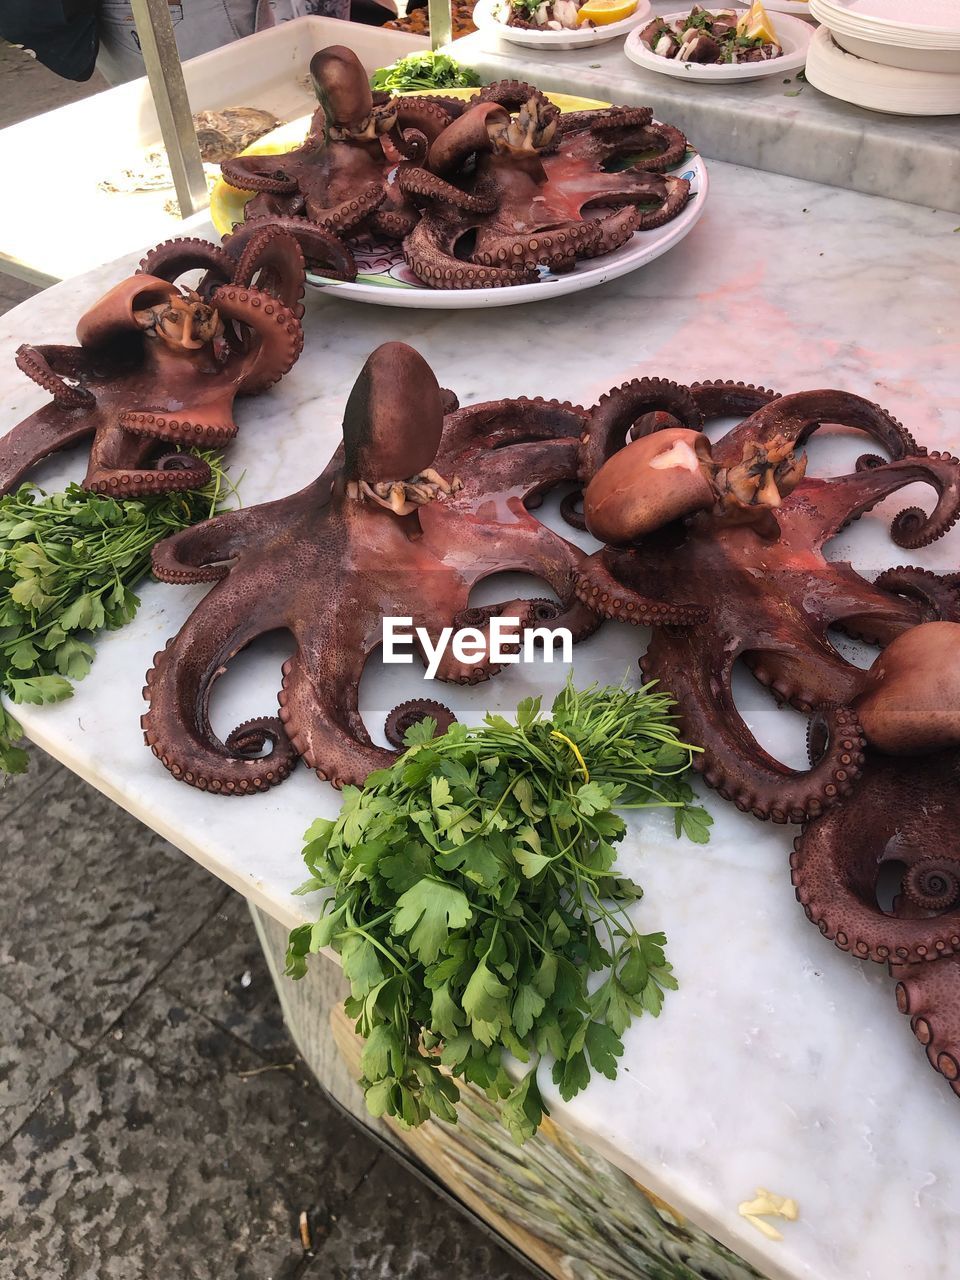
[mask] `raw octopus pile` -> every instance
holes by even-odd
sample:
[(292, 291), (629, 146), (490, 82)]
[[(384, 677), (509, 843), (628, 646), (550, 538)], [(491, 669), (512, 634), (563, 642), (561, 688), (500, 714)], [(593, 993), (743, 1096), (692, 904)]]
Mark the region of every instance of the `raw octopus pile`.
[[(930, 510), (909, 506), (891, 522), (892, 542), (907, 553), (941, 539), (960, 518), (960, 460), (926, 449), (889, 412), (847, 391), (818, 390), (785, 395), (744, 383), (637, 379), (612, 389), (589, 408), (540, 398), (499, 399), (462, 408), (416, 350), (388, 342), (369, 356), (344, 407), (341, 444), (316, 478), (287, 498), (218, 515), (155, 546), (154, 574), (167, 583), (213, 585), (146, 674), (145, 742), (175, 779), (220, 796), (250, 796), (283, 782), (299, 761), (336, 786), (360, 782), (396, 755), (375, 743), (359, 712), (358, 691), (365, 664), (381, 643), (384, 617), (408, 616), (432, 638), (445, 627), (489, 630), (493, 617), (568, 627), (577, 641), (607, 622), (651, 629), (648, 645), (637, 639), (641, 672), (674, 694), (684, 737), (704, 748), (696, 766), (718, 795), (758, 819), (797, 825), (790, 869), (798, 900), (822, 933), (854, 956), (888, 965), (897, 997), (931, 1063), (960, 1094), (960, 572), (939, 575), (906, 564), (869, 579), (824, 554), (825, 543), (888, 496), (918, 482), (931, 490)], [(314, 59), (330, 143), (314, 138), (297, 162), (255, 157), (260, 211), (218, 247), (194, 240), (167, 241), (79, 319), (77, 346), (22, 346), (16, 361), (53, 399), (0, 440), (0, 493), (10, 490), (43, 456), (89, 439), (88, 489), (130, 496), (204, 485), (208, 468), (181, 445), (227, 445), (235, 433), (233, 398), (265, 391), (299, 356), (305, 258), (347, 276), (351, 259), (340, 232), (370, 219), (402, 228), (425, 275), (443, 284), (454, 270), (518, 276), (539, 253), (526, 233), (511, 267), (444, 257), (436, 247), (488, 188), (452, 188), (462, 156), (546, 166), (552, 158), (603, 179), (596, 149), (616, 151), (640, 133), (672, 149), (672, 137), (622, 111), (575, 117), (565, 132), (535, 96), (514, 117), (489, 97), (453, 114), (436, 102), (370, 104), (338, 49)], [(209, 721), (210, 692), (236, 655), (260, 636), (281, 629), (293, 636), (296, 651), (278, 674), (278, 712), (240, 725), (221, 740)], [(738, 712), (731, 685), (739, 662), (778, 700), (809, 716), (809, 767), (790, 769), (762, 747)], [(815, 431), (833, 424), (865, 433), (879, 452), (864, 452), (851, 473), (823, 479), (807, 475), (803, 446)], [(541, 237), (574, 257), (624, 232), (638, 212), (630, 203), (594, 224), (574, 222)], [(550, 596), (470, 606), (476, 583), (505, 570), (535, 574)], [(564, 518), (598, 539), (591, 555), (539, 522), (535, 511), (547, 493), (565, 485)], [(396, 749), (409, 725), (429, 714), (444, 730), (454, 718), (440, 702), (417, 700), (394, 708), (383, 728)], [(436, 674), (444, 682), (476, 683), (498, 674), (489, 657), (464, 665), (447, 653)], [(837, 630), (880, 651), (867, 671), (846, 660), (830, 637)], [(412, 157), (397, 161), (397, 181), (386, 185), (383, 158), (390, 146), (416, 153), (431, 130), (428, 168)], [(478, 223), (476, 254), (499, 257), (492, 216)], [(738, 423), (712, 443), (703, 429), (718, 417)], [(202, 273), (190, 288), (177, 284), (188, 272)], [(630, 182), (670, 181), (628, 172)]]
[(348, 246), (363, 234), (401, 244), (405, 262), (421, 282), (435, 289), (498, 288), (537, 280), (539, 266), (558, 273), (571, 270), (578, 260), (614, 252), (638, 231), (661, 226), (681, 212), (689, 196), (689, 182), (664, 172), (685, 159), (687, 140), (673, 127), (653, 122), (649, 108), (621, 107), (563, 114), (534, 86), (510, 81), (490, 85), (468, 102), (438, 97), (395, 97), (371, 92), (364, 69), (352, 51), (335, 45), (314, 55), (310, 69), (320, 104), (304, 146), (283, 155), (243, 155), (222, 164), (223, 177), (236, 188), (255, 193), (245, 206), (245, 227), (270, 223), (295, 233), (312, 226), (343, 244), (337, 278), (353, 279), (357, 270)]

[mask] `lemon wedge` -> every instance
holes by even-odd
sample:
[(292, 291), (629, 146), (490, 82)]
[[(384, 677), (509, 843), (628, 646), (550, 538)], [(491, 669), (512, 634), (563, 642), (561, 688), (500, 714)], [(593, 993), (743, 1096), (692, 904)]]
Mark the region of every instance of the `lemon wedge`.
[(779, 44), (778, 38), (770, 18), (765, 9), (761, 0), (755, 0), (750, 8), (739, 21), (737, 27), (737, 34), (748, 39), (760, 39), (765, 43)]
[(588, 20), (599, 26), (611, 24), (622, 20), (634, 13), (637, 7), (638, 0), (586, 0), (579, 10), (577, 17), (578, 25)]

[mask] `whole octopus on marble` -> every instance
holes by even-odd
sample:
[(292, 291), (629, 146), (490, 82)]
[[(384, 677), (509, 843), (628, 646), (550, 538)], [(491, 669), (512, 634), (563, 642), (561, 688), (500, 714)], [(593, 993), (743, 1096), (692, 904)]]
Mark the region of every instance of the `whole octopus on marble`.
[(245, 205), (245, 226), (277, 225), (296, 235), (314, 225), (349, 240), (365, 233), (401, 244), (407, 265), (426, 286), (449, 289), (490, 288), (535, 281), (541, 266), (554, 272), (571, 271), (578, 260), (611, 253), (637, 232), (665, 224), (683, 209), (690, 193), (687, 180), (663, 172), (686, 158), (687, 139), (671, 126), (653, 122), (650, 108), (622, 107), (562, 114), (535, 86), (508, 80), (490, 85), (468, 101), (442, 97), (396, 97), (372, 92), (360, 61), (351, 50), (335, 45), (315, 54), (310, 70), (320, 103), (303, 146), (282, 155), (243, 155), (222, 164), (223, 177), (236, 188), (256, 193)]
[[(262, 393), (291, 369), (302, 349), (301, 304), (305, 275), (302, 245), (336, 265), (342, 250), (337, 240), (318, 229), (297, 240), (279, 228), (264, 227), (234, 239), (228, 251), (197, 239), (168, 240), (147, 254), (136, 273), (116, 285), (84, 313), (77, 326), (78, 346), (23, 344), (16, 353), (17, 367), (54, 398), (0, 438), (0, 495), (12, 491), (44, 457), (89, 440), (90, 449), (84, 484), (89, 490), (130, 498), (202, 487), (211, 475), (206, 463), (183, 448), (223, 447), (238, 431), (232, 413), (235, 396)], [(205, 273), (196, 289), (177, 287), (179, 278), (198, 269)]]

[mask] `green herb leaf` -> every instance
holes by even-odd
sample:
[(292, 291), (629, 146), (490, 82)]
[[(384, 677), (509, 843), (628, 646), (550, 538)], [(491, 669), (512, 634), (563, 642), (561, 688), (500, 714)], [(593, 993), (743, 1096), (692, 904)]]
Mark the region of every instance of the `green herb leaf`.
[(424, 878), (404, 892), (397, 901), (397, 908), (390, 931), (396, 935), (410, 934), (408, 941), (410, 948), (425, 965), (435, 960), (451, 929), (460, 928), (471, 920), (473, 912), (463, 891), (434, 878)]

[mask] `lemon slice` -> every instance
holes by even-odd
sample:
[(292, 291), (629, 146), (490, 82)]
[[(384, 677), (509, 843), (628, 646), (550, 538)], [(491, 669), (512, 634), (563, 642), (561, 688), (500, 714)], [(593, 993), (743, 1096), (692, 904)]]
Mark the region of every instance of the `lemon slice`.
[(778, 38), (770, 18), (765, 9), (761, 0), (754, 0), (753, 4), (740, 20), (737, 26), (737, 34), (748, 39), (760, 39), (765, 43), (779, 44)]
[(634, 13), (637, 7), (638, 0), (587, 0), (578, 11), (577, 20), (579, 25), (588, 19), (598, 26), (611, 24), (622, 20)]

